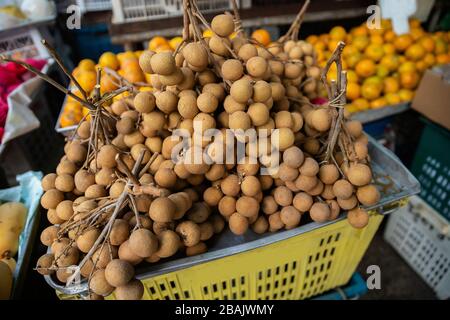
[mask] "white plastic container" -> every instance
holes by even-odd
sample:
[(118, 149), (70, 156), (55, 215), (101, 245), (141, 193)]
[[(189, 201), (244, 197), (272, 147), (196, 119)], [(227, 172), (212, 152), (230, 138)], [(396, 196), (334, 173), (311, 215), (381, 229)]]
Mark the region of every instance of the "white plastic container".
[(390, 216), (384, 235), (385, 240), (391, 244), (394, 248), (405, 260), (423, 279), (435, 292), (439, 299), (446, 299), (450, 298), (450, 223), (426, 203), (419, 196), (412, 196), (407, 206), (401, 208), (395, 213)]

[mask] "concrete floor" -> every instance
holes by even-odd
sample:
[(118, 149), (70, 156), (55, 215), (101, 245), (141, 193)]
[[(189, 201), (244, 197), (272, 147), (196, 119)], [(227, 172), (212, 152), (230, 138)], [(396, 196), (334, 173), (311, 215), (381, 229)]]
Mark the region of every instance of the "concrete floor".
[(379, 265), (381, 272), (381, 289), (377, 290), (370, 290), (360, 299), (364, 300), (389, 300), (393, 299), (408, 300), (425, 300), (436, 299), (434, 292), (409, 266), (388, 243), (384, 241), (383, 236), (384, 227), (387, 219), (385, 220), (371, 243), (363, 259), (358, 268), (358, 271), (365, 280), (371, 275), (366, 272), (368, 266), (373, 265)]

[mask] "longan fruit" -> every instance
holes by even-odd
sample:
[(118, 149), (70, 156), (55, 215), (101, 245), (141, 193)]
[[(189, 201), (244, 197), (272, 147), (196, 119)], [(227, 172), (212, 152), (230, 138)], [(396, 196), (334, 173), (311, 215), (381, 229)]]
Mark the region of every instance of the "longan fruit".
[(357, 198), (362, 205), (366, 206), (370, 206), (374, 205), (379, 202), (380, 198), (380, 194), (378, 190), (375, 185), (368, 185), (357, 188), (356, 194)]
[(201, 133), (204, 133), (206, 130), (211, 129), (215, 129), (216, 125), (216, 122), (214, 118), (210, 115), (206, 113), (202, 113), (202, 112), (196, 115), (193, 120), (194, 122), (194, 127), (199, 124), (201, 124)]
[(192, 206), (188, 211), (186, 214), (187, 218), (192, 221), (198, 224), (198, 223), (202, 223), (206, 221), (210, 215), (211, 211), (209, 207), (206, 203), (202, 202), (197, 202), (192, 205)]
[(125, 183), (121, 181), (115, 181), (111, 186), (109, 190), (109, 194), (111, 198), (115, 199), (119, 197), (123, 191), (125, 187)]
[(247, 111), (247, 113), (249, 116), (254, 127), (255, 126), (259, 126), (264, 125), (268, 121), (270, 116), (269, 114), (269, 110), (265, 104), (258, 102), (257, 102), (250, 105)]
[(284, 151), (283, 154), (283, 162), (287, 165), (292, 168), (298, 168), (303, 164), (304, 160), (304, 155), (301, 149), (295, 146), (292, 146)]
[(254, 176), (246, 176), (242, 181), (241, 185), (241, 189), (242, 193), (246, 196), (252, 197), (258, 194), (261, 190), (261, 184), (258, 178)]
[(218, 100), (212, 93), (208, 92), (205, 92), (200, 94), (197, 98), (197, 104), (198, 108), (201, 112), (210, 113), (214, 112), (217, 109), (219, 101)]
[[(274, 146), (278, 142), (278, 148), (280, 151), (284, 151), (290, 147), (294, 144), (295, 137), (294, 134), (290, 128), (281, 128), (276, 130), (278, 130), (278, 141), (273, 141), (275, 139), (272, 139), (272, 143)], [(274, 136), (272, 133), (272, 137)]]
[(237, 169), (236, 167), (238, 174), (239, 174), (243, 176), (252, 176), (257, 174), (259, 169), (259, 165), (257, 159), (253, 158), (250, 158), (246, 156), (238, 162)]
[(186, 119), (193, 119), (199, 112), (199, 110), (197, 106), (197, 99), (195, 96), (191, 95), (182, 95), (178, 101), (178, 103), (177, 108), (182, 117)]
[(234, 197), (238, 195), (240, 191), (240, 181), (237, 175), (233, 174), (226, 176), (221, 182), (220, 185), (221, 189), (224, 194), (224, 195)]
[(112, 184), (116, 178), (116, 176), (114, 170), (110, 168), (102, 168), (104, 169), (100, 169), (95, 175), (95, 183), (99, 185), (106, 186), (108, 186)]
[(285, 77), (289, 79), (293, 79), (297, 78), (301, 75), (302, 69), (302, 65), (301, 65), (298, 63), (292, 63), (288, 62), (290, 63), (286, 63), (284, 67), (284, 73)]
[(41, 243), (45, 245), (46, 246), (50, 246), (53, 242), (56, 238), (57, 239), (59, 228), (58, 226), (49, 226), (43, 230), (40, 236)]
[(169, 75), (176, 71), (176, 65), (175, 60), (171, 53), (167, 52), (159, 52), (161, 53), (156, 53), (151, 56), (150, 60), (151, 70), (152, 68), (154, 74), (165, 75)]
[(144, 114), (143, 115), (143, 123), (148, 129), (158, 131), (158, 130), (162, 130), (165, 124), (166, 119), (164, 113), (163, 113), (159, 111), (152, 111), (152, 112)]
[(64, 222), (66, 221), (58, 217), (57, 212), (56, 214), (56, 209), (49, 209), (47, 212), (47, 220), (52, 224), (60, 224)]
[(160, 222), (168, 222), (172, 221), (175, 215), (176, 207), (173, 201), (166, 197), (160, 197), (155, 199), (154, 199), (150, 206), (149, 213), (150, 217), (155, 221)]
[(208, 83), (202, 88), (202, 92), (204, 93), (207, 92), (212, 93), (221, 103), (225, 98), (225, 96), (226, 94), (224, 85), (221, 83)]
[(278, 211), (273, 214), (269, 215), (268, 219), (269, 221), (269, 230), (270, 232), (274, 232), (279, 230), (283, 228), (285, 226), (281, 219), (280, 212)]
[(326, 200), (326, 202), (330, 208), (330, 212), (331, 212), (329, 219), (330, 221), (335, 220), (338, 218), (340, 212), (340, 208), (338, 202), (335, 200)]
[(105, 273), (104, 274), (107, 281), (111, 286), (116, 287), (122, 286), (128, 283), (134, 276), (134, 269), (132, 265), (127, 261), (119, 259), (112, 259), (108, 264), (105, 269)]
[(310, 157), (307, 157), (302, 164), (299, 169), (301, 175), (312, 177), (316, 176), (319, 172), (319, 166), (317, 162), (317, 161)]
[(159, 110), (166, 114), (169, 114), (174, 111), (177, 110), (178, 98), (173, 92), (167, 91), (161, 91), (163, 92), (159, 92), (156, 96), (156, 105)]
[(321, 132), (325, 132), (329, 130), (331, 126), (331, 117), (329, 111), (325, 109), (319, 109), (311, 112), (311, 123), (314, 128), (315, 129)]
[(68, 146), (66, 154), (68, 160), (72, 161), (74, 163), (80, 163), (84, 161), (85, 161), (87, 154), (87, 148), (79, 142), (74, 140)]
[(271, 86), (266, 81), (262, 80), (258, 80), (253, 86), (253, 95), (252, 100), (255, 102), (259, 102), (263, 103), (270, 99), (271, 97)]
[(200, 174), (191, 174), (186, 180), (187, 183), (193, 186), (198, 186), (202, 184), (204, 180), (204, 175)]
[(176, 227), (176, 231), (180, 236), (185, 246), (190, 247), (194, 246), (200, 242), (201, 231), (199, 226), (195, 223), (191, 221), (183, 221)]
[(205, 243), (203, 242), (199, 242), (198, 244), (186, 248), (186, 255), (188, 256), (192, 256), (202, 254), (206, 252), (207, 252), (207, 247)]
[(313, 189), (317, 185), (319, 180), (318, 180), (316, 176), (308, 176), (300, 174), (296, 180), (295, 181), (295, 185), (299, 190), (303, 191), (308, 192)]
[(170, 188), (174, 187), (177, 182), (177, 176), (173, 169), (165, 168), (160, 168), (156, 173), (154, 178), (156, 183), (160, 186), (164, 188)]
[(249, 58), (246, 62), (246, 69), (248, 73), (249, 74), (254, 77), (258, 78), (262, 77), (265, 73), (267, 68), (268, 68), (268, 64), (266, 60), (262, 57), (258, 56), (256, 56)]
[(299, 173), (298, 169), (290, 167), (286, 163), (282, 163), (279, 167), (278, 175), (280, 179), (286, 182), (287, 181), (293, 181), (298, 177)]
[(372, 174), (371, 170), (368, 165), (357, 163), (355, 164), (350, 164), (350, 166), (347, 175), (348, 179), (353, 185), (358, 186), (363, 186), (369, 184), (372, 178)]
[(76, 244), (78, 248), (81, 252), (86, 253), (92, 248), (95, 242), (100, 235), (100, 231), (96, 228), (92, 228), (85, 231), (80, 235), (78, 237), (76, 241)]
[(223, 195), (222, 191), (218, 188), (214, 187), (209, 187), (204, 191), (203, 198), (206, 203), (210, 206), (212, 207), (217, 206), (220, 200), (222, 199)]
[(274, 213), (278, 210), (278, 205), (273, 196), (269, 195), (270, 196), (265, 196), (262, 201), (261, 208), (263, 212), (267, 215), (270, 215)]
[(111, 260), (116, 258), (118, 255), (118, 251), (117, 247), (106, 244), (107, 245), (101, 246), (93, 253), (92, 258), (93, 261), (99, 269), (104, 269)]
[(231, 95), (227, 95), (223, 103), (225, 111), (229, 114), (231, 114), (237, 111), (245, 111), (246, 109), (246, 104), (244, 103), (240, 103), (236, 101), (235, 101)]
[(39, 274), (44, 275), (51, 275), (55, 271), (48, 269), (53, 265), (54, 261), (54, 255), (49, 253), (41, 256), (38, 260), (36, 266), (36, 270)]
[(180, 192), (179, 193), (175, 193), (168, 196), (169, 199), (174, 203), (176, 208), (174, 216), (174, 219), (177, 220), (181, 219), (189, 209), (192, 205), (192, 201), (187, 192)]
[(356, 207), (358, 203), (357, 197), (354, 195), (351, 196), (351, 197), (347, 199), (337, 198), (337, 201), (342, 210), (350, 210)]
[(218, 208), (218, 209), (221, 215), (225, 216), (223, 217), (228, 217), (232, 215), (235, 211), (236, 213), (236, 200), (234, 197), (230, 196), (225, 196), (219, 201)]
[(236, 211), (241, 215), (245, 217), (249, 218), (258, 214), (259, 210), (259, 203), (255, 198), (246, 196), (242, 196), (236, 200)]
[(333, 192), (334, 194), (337, 198), (346, 199), (350, 198), (352, 196), (354, 189), (352, 185), (348, 181), (344, 179), (341, 179), (336, 181), (333, 185)]
[(325, 184), (322, 192), (321, 195), (322, 199), (323, 198), (326, 200), (331, 200), (335, 198), (335, 195), (333, 191), (333, 185)]
[(188, 64), (203, 70), (208, 64), (208, 55), (207, 51), (203, 46), (203, 45), (198, 42), (191, 42), (186, 45), (182, 50), (183, 55)]
[(100, 168), (114, 168), (117, 164), (115, 158), (118, 152), (117, 151), (112, 145), (105, 145), (100, 148), (100, 149), (97, 155), (97, 162)]
[(366, 210), (365, 210), (361, 208), (355, 208), (351, 210), (350, 209), (347, 215), (347, 219), (350, 224), (351, 225), (355, 228), (359, 229), (363, 228), (368, 224), (369, 220), (369, 216)]
[(163, 222), (165, 223), (159, 222), (154, 222), (152, 227), (153, 231), (157, 236), (162, 232), (168, 230), (173, 230), (175, 226), (174, 222)]
[(209, 220), (213, 227), (213, 230), (214, 234), (218, 234), (221, 233), (225, 226), (225, 222), (223, 218), (219, 215), (217, 214), (213, 214), (209, 219)]
[(293, 199), (293, 206), (298, 210), (301, 212), (308, 212), (313, 204), (313, 198), (308, 194), (304, 192), (298, 192)]
[(61, 268), (68, 267), (77, 264), (79, 260), (79, 253), (78, 249), (74, 247), (71, 247), (67, 249), (69, 250), (65, 250), (59, 254), (55, 256), (55, 261), (57, 266)]
[(103, 296), (106, 296), (110, 294), (114, 289), (114, 287), (110, 285), (106, 279), (105, 275), (105, 271), (104, 269), (100, 269), (100, 270), (95, 271), (91, 278), (89, 280), (89, 289), (96, 294)]
[(216, 15), (211, 22), (211, 27), (213, 31), (213, 32), (222, 37), (227, 37), (233, 33), (235, 27), (233, 19), (231, 15), (225, 14), (219, 14), (221, 15)]
[(206, 222), (199, 224), (201, 234), (200, 239), (201, 241), (205, 241), (210, 239), (214, 234), (214, 230), (213, 226), (211, 222), (206, 221)]
[(92, 199), (100, 198), (106, 196), (106, 191), (104, 186), (96, 184), (93, 184), (86, 189), (85, 194), (86, 197)]
[(340, 175), (340, 174), (337, 168), (334, 164), (325, 164), (320, 167), (319, 172), (319, 178), (323, 183), (328, 184), (333, 184), (339, 179)]
[[(165, 90), (169, 90), (173, 91), (168, 87), (173, 86), (175, 86), (182, 82), (183, 80), (184, 75), (180, 68), (177, 67), (173, 73), (169, 75), (159, 75), (159, 80), (163, 86), (167, 86)], [(173, 89), (176, 90), (176, 88)]]
[(243, 67), (242, 63), (238, 60), (236, 59), (227, 59), (222, 65), (221, 70), (223, 78), (227, 80), (234, 81), (235, 81), (241, 78), (243, 74)]
[(155, 73), (152, 68), (151, 65), (151, 58), (155, 53), (155, 52), (148, 50), (144, 50), (140, 56), (139, 59), (139, 64), (143, 72), (149, 74), (153, 74)]
[(136, 265), (140, 263), (143, 259), (134, 253), (130, 248), (129, 244), (129, 240), (127, 240), (121, 244), (118, 251), (118, 255), (119, 259), (127, 261), (133, 265)]
[(140, 257), (145, 258), (149, 257), (158, 250), (158, 240), (156, 236), (150, 231), (146, 229), (137, 229), (130, 234), (129, 241), (129, 247), (134, 254)]
[(281, 206), (288, 206), (292, 204), (293, 196), (292, 192), (286, 187), (284, 186), (279, 186), (274, 190), (274, 194), (273, 195), (276, 202)]
[(126, 111), (129, 110), (128, 104), (123, 100), (119, 100), (114, 102), (111, 104), (111, 109), (114, 114), (118, 116), (119, 116)]
[(356, 120), (351, 120), (353, 121), (347, 121), (345, 124), (345, 126), (347, 130), (354, 138), (358, 138), (362, 135), (363, 131), (363, 128), (361, 122)]
[(55, 189), (55, 181), (57, 177), (57, 174), (53, 173), (51, 173), (46, 175), (42, 178), (41, 185), (44, 191), (47, 191), (51, 189)]
[(156, 100), (154, 95), (150, 92), (139, 92), (135, 97), (133, 103), (136, 110), (141, 113), (148, 113), (154, 110), (156, 105)]
[[(209, 37), (209, 42), (208, 44), (212, 52), (218, 55), (219, 56), (226, 57), (229, 55), (229, 51), (227, 47), (228, 46), (230, 48), (231, 44), (229, 39), (220, 37), (216, 35), (213, 35), (210, 39)], [(221, 60), (219, 59), (215, 59), (219, 61)]]
[(254, 232), (258, 234), (264, 234), (269, 228), (269, 224), (267, 219), (263, 216), (259, 216), (255, 222), (253, 223), (251, 227)]
[(62, 159), (58, 165), (56, 169), (57, 176), (66, 174), (72, 176), (76, 173), (78, 169), (76, 165), (74, 163), (67, 159)]
[(288, 111), (280, 111), (275, 114), (275, 119), (274, 117), (275, 123), (275, 127), (278, 128), (291, 128), (293, 124), (293, 120), (290, 112)]
[(320, 149), (320, 144), (318, 139), (312, 138), (307, 138), (303, 143), (303, 145), (302, 146), (305, 152), (310, 154), (311, 155), (317, 155)]
[(244, 78), (240, 78), (242, 79), (235, 81), (232, 85), (230, 89), (230, 94), (231, 96), (236, 102), (246, 104), (253, 94), (253, 87), (251, 83), (248, 79)]
[(95, 184), (95, 176), (91, 173), (86, 170), (82, 169), (78, 170), (74, 177), (75, 187), (75, 188), (81, 192), (86, 192), (86, 189), (92, 185)]
[(136, 279), (133, 279), (124, 285), (118, 287), (114, 290), (114, 294), (117, 300), (141, 300), (143, 296), (144, 292), (144, 287), (141, 281), (140, 281)]
[(247, 43), (245, 44), (244, 44), (239, 48), (238, 55), (244, 62), (247, 62), (250, 58), (255, 57), (259, 54), (258, 53), (256, 48), (254, 45)]
[(61, 201), (57, 206), (55, 210), (55, 214), (59, 217), (58, 218), (64, 221), (69, 220), (72, 216), (74, 212), (73, 209), (73, 202), (69, 200), (63, 200), (65, 201)]
[(180, 238), (177, 233), (171, 230), (163, 230), (158, 236), (159, 246), (158, 250), (155, 254), (159, 257), (162, 258), (166, 258), (172, 256), (177, 252), (179, 248), (181, 243)]
[(109, 241), (111, 245), (118, 246), (125, 242), (129, 237), (130, 232), (129, 231), (130, 226), (129, 222), (123, 219), (115, 219), (113, 223), (109, 237)]
[(359, 161), (366, 159), (368, 156), (368, 149), (367, 145), (362, 142), (355, 142), (354, 144), (354, 148), (356, 153), (356, 157), (355, 155), (352, 160), (361, 160)]
[(327, 204), (319, 202), (315, 202), (317, 203), (314, 203), (309, 211), (310, 213), (311, 219), (316, 222), (322, 223), (323, 222), (328, 221), (331, 215), (330, 207)]
[(47, 191), (46, 191), (41, 198), (41, 203), (42, 207), (48, 210), (49, 209), (56, 209), (57, 205), (64, 200), (64, 194), (60, 191), (56, 189), (51, 189)]
[(216, 181), (222, 178), (225, 174), (225, 168), (223, 164), (219, 164), (215, 163), (210, 168), (205, 174), (205, 178), (209, 180), (210, 181)]
[(286, 229), (290, 229), (294, 228), (299, 225), (301, 218), (301, 213), (293, 206), (286, 206), (281, 209), (280, 214), (280, 218), (284, 225), (285, 225)]
[(308, 193), (312, 196), (318, 196), (322, 193), (324, 189), (324, 185), (322, 181), (318, 180), (317, 181), (316, 186), (308, 191)]
[(235, 234), (238, 235), (242, 235), (248, 230), (249, 224), (248, 219), (244, 216), (240, 214), (237, 211), (230, 216), (229, 223), (230, 230)]

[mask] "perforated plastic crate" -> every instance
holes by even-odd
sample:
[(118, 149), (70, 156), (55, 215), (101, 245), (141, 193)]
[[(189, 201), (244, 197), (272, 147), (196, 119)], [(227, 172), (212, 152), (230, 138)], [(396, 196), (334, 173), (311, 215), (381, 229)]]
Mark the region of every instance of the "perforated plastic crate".
[(421, 193), (421, 197), (439, 213), (443, 215), (450, 222), (450, 133), (449, 131), (426, 120), (424, 120), (426, 124), (423, 131), (421, 139), (416, 152), (412, 167), (413, 174), (417, 177), (421, 184), (422, 188)]
[(107, 11), (112, 9), (112, 4), (111, 0), (76, 0), (77, 5), (79, 5), (81, 9), (82, 12), (105, 11)]
[[(403, 205), (409, 196), (419, 192), (418, 182), (392, 153), (370, 138), (369, 151), (373, 161), (372, 166), (382, 197), (380, 203), (375, 206), (367, 208), (370, 213), (369, 225), (362, 229), (356, 229), (350, 226), (344, 214), (337, 220), (321, 224), (310, 222), (294, 229), (258, 235), (250, 231), (242, 236), (235, 236), (228, 230), (208, 242), (209, 252), (192, 257), (176, 258), (155, 264), (144, 266), (136, 271), (137, 278), (142, 280), (145, 288), (144, 299), (281, 299), (305, 299), (346, 284), (350, 279), (377, 230), (385, 214), (389, 213)], [(58, 284), (51, 276), (45, 276), (46, 280), (57, 292), (60, 299), (80, 299), (87, 294), (86, 283), (67, 288)], [(115, 299), (112, 294), (108, 299)]]
[[(183, 15), (182, 0), (112, 0), (113, 18), (113, 23), (124, 23), (160, 19), (175, 16), (179, 16)], [(197, 4), (200, 10), (205, 13), (214, 12), (218, 12), (233, 9), (230, 0), (197, 0)], [(251, 7), (251, 0), (244, 0), (239, 2), (244, 9)]]
[(409, 204), (390, 217), (384, 235), (384, 237), (415, 271), (434, 289), (439, 299), (446, 299), (450, 298), (450, 224), (440, 215), (424, 201), (420, 197), (416, 196), (411, 198)]
[(0, 37), (0, 54), (5, 55), (12, 58), (21, 60), (29, 58), (48, 58), (49, 56), (48, 52), (41, 42), (42, 36), (39, 31), (35, 28), (23, 28), (25, 29), (12, 30), (8, 31), (7, 36)]

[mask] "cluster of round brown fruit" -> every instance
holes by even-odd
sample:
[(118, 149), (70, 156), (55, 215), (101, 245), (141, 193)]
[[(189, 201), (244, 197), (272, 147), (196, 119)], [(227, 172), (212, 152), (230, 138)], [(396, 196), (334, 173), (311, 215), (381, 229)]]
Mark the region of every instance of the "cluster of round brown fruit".
[[(153, 90), (140, 92), (91, 112), (92, 117), (81, 122), (75, 135), (67, 142), (64, 155), (54, 173), (46, 175), (41, 182), (45, 192), (41, 200), (51, 226), (42, 232), (40, 241), (50, 249), (37, 263), (37, 271), (45, 275), (53, 275), (62, 283), (71, 282), (76, 273), (88, 279), (91, 300), (114, 293), (117, 299), (140, 299), (144, 291), (142, 283), (135, 279), (134, 266), (144, 261), (153, 263), (182, 251), (189, 256), (207, 252), (206, 241), (223, 230), (226, 220), (232, 232), (241, 236), (250, 227), (256, 234), (299, 226), (302, 215), (308, 212), (314, 221), (321, 222), (336, 219), (341, 209), (349, 210), (348, 219), (354, 227), (365, 227), (369, 218), (360, 205), (372, 205), (378, 201), (379, 193), (371, 183), (372, 175), (368, 162), (367, 141), (360, 124), (354, 121), (344, 122), (342, 133), (349, 133), (344, 148), (332, 147), (332, 160), (322, 158), (336, 115), (331, 105), (317, 107), (309, 103), (309, 98), (314, 98), (321, 72), (314, 64), (314, 53), (311, 46), (302, 41), (290, 40), (265, 48), (247, 38), (241, 32), (231, 41), (227, 39), (235, 29), (235, 19), (229, 13), (216, 16), (209, 27), (214, 35), (208, 39), (202, 39), (195, 6), (187, 6), (185, 16), (189, 27), (181, 47), (174, 53), (144, 51), (139, 60), (142, 71), (151, 74)], [(222, 134), (211, 141), (202, 135), (209, 129), (217, 129), (221, 132), (256, 129), (256, 137)], [(233, 154), (232, 161), (225, 161), (226, 155), (215, 152), (220, 147), (236, 149), (235, 142), (246, 143), (244, 155)], [(190, 137), (188, 146), (178, 151), (180, 139), (173, 136), (176, 129), (184, 129)], [(209, 159), (198, 162), (184, 161), (199, 150)], [(271, 157), (277, 152), (282, 160), (279, 169), (272, 166)], [(261, 131), (276, 133), (276, 139), (262, 140)], [(256, 154), (248, 146), (253, 143), (258, 146)], [(261, 169), (267, 169), (269, 174), (261, 174)], [(197, 124), (201, 125), (200, 130), (194, 130)]]

